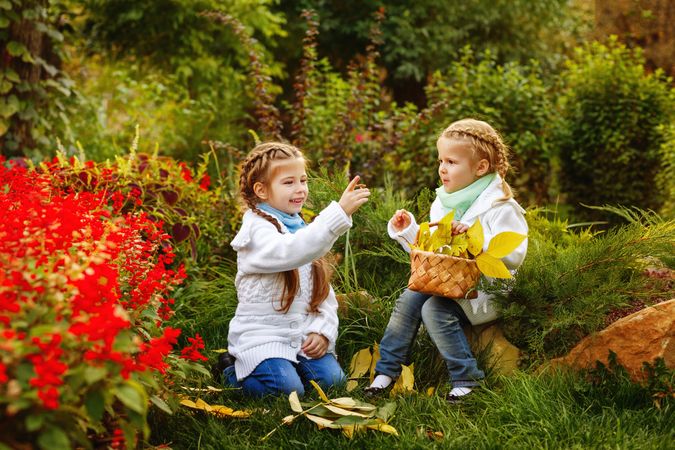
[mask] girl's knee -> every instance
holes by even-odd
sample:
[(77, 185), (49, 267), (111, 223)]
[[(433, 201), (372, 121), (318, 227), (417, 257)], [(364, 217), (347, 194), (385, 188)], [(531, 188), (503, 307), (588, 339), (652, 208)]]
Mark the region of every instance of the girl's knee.
[(455, 302), (451, 299), (438, 297), (432, 297), (424, 304), (421, 311), (421, 315), (423, 322), (428, 328), (430, 324), (438, 323), (457, 322), (461, 322), (453, 304), (447, 302)]

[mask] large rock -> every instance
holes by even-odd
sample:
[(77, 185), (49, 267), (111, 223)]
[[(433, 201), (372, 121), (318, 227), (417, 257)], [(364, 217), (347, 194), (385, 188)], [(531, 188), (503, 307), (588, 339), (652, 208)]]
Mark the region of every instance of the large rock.
[(518, 363), (521, 353), (519, 349), (508, 341), (504, 336), (500, 326), (497, 323), (493, 322), (489, 324), (473, 326), (468, 326), (463, 329), (475, 356), (478, 352), (489, 351), (488, 359), (488, 364), (495, 373), (506, 375), (510, 374), (518, 368)]
[(646, 308), (616, 321), (608, 327), (583, 339), (564, 357), (555, 359), (550, 362), (552, 366), (566, 366), (576, 368), (593, 368), (597, 360), (607, 365), (610, 350), (616, 354), (617, 362), (627, 370), (634, 381), (642, 381), (646, 375), (642, 372), (643, 362), (653, 363), (656, 358), (664, 358), (667, 368), (675, 368), (675, 299), (672, 299)]

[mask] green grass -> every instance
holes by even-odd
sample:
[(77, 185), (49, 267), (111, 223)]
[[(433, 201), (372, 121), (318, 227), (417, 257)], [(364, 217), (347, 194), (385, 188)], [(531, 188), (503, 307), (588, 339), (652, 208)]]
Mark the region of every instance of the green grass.
[[(560, 373), (537, 375), (519, 373), (512, 377), (492, 379), (489, 387), (482, 389), (461, 405), (450, 405), (439, 395), (413, 394), (396, 398), (397, 410), (390, 422), (398, 431), (398, 437), (369, 430), (350, 439), (335, 430), (319, 429), (308, 420), (298, 420), (289, 426), (280, 426), (282, 417), (293, 413), (286, 398), (255, 400), (246, 399), (230, 390), (204, 399), (212, 404), (222, 404), (239, 409), (249, 409), (254, 412), (249, 419), (220, 419), (183, 410), (172, 416), (156, 411), (151, 417), (152, 434), (151, 443), (156, 445), (166, 443), (177, 449), (268, 448), (272, 449), (297, 448), (343, 448), (366, 449), (399, 448), (456, 448), (460, 449), (523, 448), (599, 449), (604, 448), (637, 449), (673, 449), (675, 440), (673, 404), (663, 404), (659, 410), (652, 405), (648, 396), (636, 407), (633, 400), (627, 404), (619, 403), (604, 389), (597, 388), (578, 376)], [(329, 397), (350, 395), (341, 388), (328, 392)], [(441, 432), (444, 436), (439, 439), (430, 438), (427, 432)], [(391, 400), (383, 398), (373, 402), (379, 405)], [(260, 440), (277, 427), (276, 431), (265, 441)], [(356, 398), (363, 398), (358, 390), (350, 394)]]

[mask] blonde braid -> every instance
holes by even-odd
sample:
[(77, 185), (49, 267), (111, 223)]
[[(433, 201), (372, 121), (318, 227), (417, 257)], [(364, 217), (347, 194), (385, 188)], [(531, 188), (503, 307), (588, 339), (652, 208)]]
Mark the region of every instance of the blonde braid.
[(504, 197), (499, 200), (505, 200), (513, 197), (513, 193), (511, 188), (506, 181), (506, 175), (511, 167), (509, 160), (509, 149), (498, 132), (486, 122), (469, 118), (457, 121), (448, 126), (442, 133), (440, 137), (452, 139), (468, 140), (471, 144), (474, 155), (489, 162), (489, 171), (497, 172), (502, 177), (502, 189), (504, 193)]

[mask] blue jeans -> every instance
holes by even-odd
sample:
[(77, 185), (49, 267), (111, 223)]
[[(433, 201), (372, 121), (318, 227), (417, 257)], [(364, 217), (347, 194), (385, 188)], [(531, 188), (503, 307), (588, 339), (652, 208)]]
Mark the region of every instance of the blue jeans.
[(377, 373), (396, 378), (401, 374), (401, 364), (409, 364), (410, 350), (421, 323), (424, 324), (431, 339), (439, 351), (446, 364), (453, 387), (468, 387), (478, 385), (485, 375), (478, 367), (462, 328), (462, 324), (468, 323), (468, 319), (458, 303), (451, 299), (424, 294), (406, 289), (397, 300), (380, 345), (380, 358), (375, 367)]
[(238, 382), (233, 365), (224, 370), (224, 379), (226, 384), (233, 387), (241, 387), (246, 395), (254, 397), (263, 397), (267, 395), (276, 395), (289, 394), (295, 390), (302, 397), (305, 392), (305, 386), (309, 385), (309, 380), (315, 380), (324, 390), (336, 384), (346, 381), (346, 376), (333, 354), (327, 354), (318, 359), (309, 359), (298, 355), (298, 363), (294, 363), (288, 360), (280, 358), (269, 358), (260, 363), (245, 379)]

